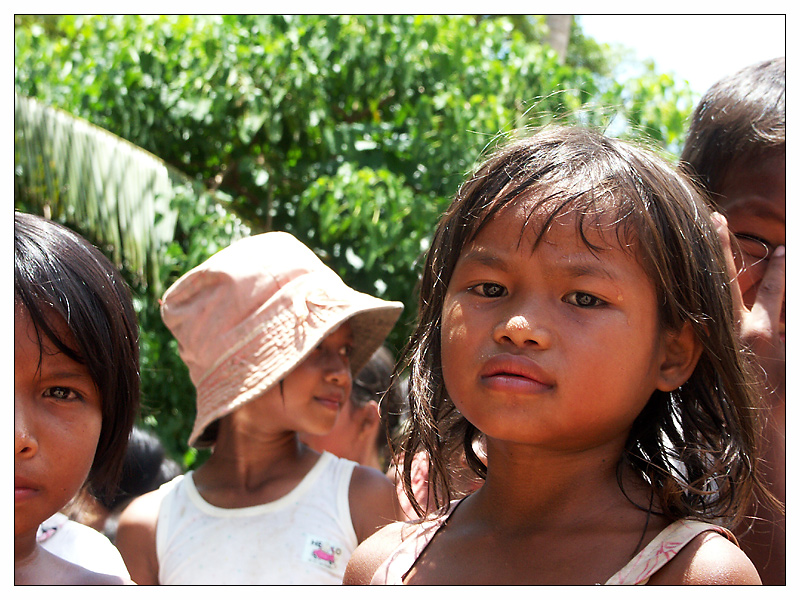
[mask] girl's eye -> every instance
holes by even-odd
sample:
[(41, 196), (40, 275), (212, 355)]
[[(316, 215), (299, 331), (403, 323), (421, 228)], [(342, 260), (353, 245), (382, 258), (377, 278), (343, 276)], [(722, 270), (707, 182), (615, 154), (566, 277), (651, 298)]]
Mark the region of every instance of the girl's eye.
[(574, 292), (567, 295), (563, 300), (569, 304), (572, 304), (579, 307), (598, 307), (606, 304), (604, 301), (590, 294), (583, 292)]
[(490, 298), (497, 298), (505, 295), (506, 290), (503, 286), (495, 283), (483, 283), (472, 287), (471, 290), (475, 291), (478, 295)]
[(82, 398), (78, 393), (68, 387), (54, 386), (45, 390), (44, 395), (62, 401), (72, 401), (81, 400)]
[(351, 356), (352, 352), (352, 346), (348, 345), (346, 346), (342, 346), (339, 351), (339, 354), (343, 357), (348, 358)]

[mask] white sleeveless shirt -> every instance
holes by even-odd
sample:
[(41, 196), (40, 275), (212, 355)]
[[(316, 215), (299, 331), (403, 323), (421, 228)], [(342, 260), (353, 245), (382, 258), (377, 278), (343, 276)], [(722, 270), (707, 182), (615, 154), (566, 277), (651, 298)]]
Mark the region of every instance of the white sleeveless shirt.
[(278, 500), (258, 506), (230, 509), (213, 506), (203, 499), (194, 485), (191, 471), (161, 486), (164, 493), (159, 512), (156, 533), (156, 546), (159, 568), (159, 583), (163, 585), (230, 584), (262, 584), (285, 585), (341, 584), (346, 565), (358, 542), (351, 519), (348, 494), (354, 463), (325, 452), (296, 488)]

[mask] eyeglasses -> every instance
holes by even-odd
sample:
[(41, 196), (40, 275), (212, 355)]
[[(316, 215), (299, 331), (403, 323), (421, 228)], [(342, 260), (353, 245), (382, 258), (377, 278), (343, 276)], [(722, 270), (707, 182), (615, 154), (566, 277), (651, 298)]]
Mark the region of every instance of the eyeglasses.
[(760, 238), (746, 234), (734, 234), (737, 242), (734, 246), (734, 252), (740, 254), (744, 260), (748, 258), (753, 263), (768, 259), (774, 250), (772, 245)]

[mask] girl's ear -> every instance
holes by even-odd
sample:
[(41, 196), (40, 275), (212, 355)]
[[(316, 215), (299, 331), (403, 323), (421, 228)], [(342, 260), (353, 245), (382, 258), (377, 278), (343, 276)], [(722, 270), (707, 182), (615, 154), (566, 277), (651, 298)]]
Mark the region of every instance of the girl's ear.
[(658, 374), (657, 389), (667, 392), (673, 391), (685, 383), (691, 376), (698, 362), (703, 350), (702, 346), (689, 322), (684, 322), (680, 330), (673, 330), (666, 333), (664, 341), (662, 359)]
[(371, 400), (359, 408), (360, 416), (360, 432), (372, 434), (373, 432), (377, 432), (380, 425), (380, 411), (378, 403), (373, 400)]

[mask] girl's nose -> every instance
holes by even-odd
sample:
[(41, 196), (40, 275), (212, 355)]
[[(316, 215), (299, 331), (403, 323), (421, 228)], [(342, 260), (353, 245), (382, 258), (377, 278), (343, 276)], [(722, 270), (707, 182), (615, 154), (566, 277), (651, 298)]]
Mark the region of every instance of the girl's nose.
[(551, 345), (551, 334), (540, 318), (535, 318), (528, 312), (519, 311), (511, 314), (499, 321), (494, 331), (494, 338), (497, 343), (510, 343), (519, 347), (533, 347), (544, 349)]
[(352, 377), (350, 361), (348, 356), (335, 352), (331, 352), (328, 357), (325, 368), (325, 375), (326, 379), (335, 383), (343, 386), (347, 384), (351, 381)]
[(26, 414), (26, 411), (22, 403), (15, 401), (14, 422), (15, 420), (15, 457), (28, 458), (32, 457), (38, 452), (38, 443), (30, 425), (30, 420)]

